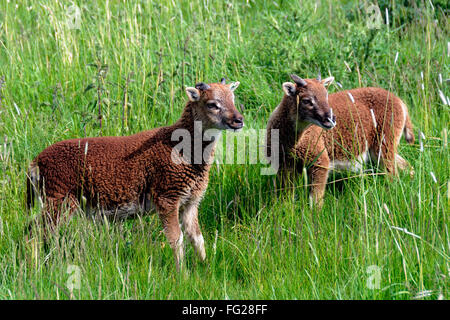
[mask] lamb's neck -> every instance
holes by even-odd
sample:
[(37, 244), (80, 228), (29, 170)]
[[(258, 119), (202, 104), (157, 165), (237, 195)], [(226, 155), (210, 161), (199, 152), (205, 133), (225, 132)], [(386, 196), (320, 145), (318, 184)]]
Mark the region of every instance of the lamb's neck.
[[(208, 165), (212, 162), (217, 142), (221, 135), (221, 131), (216, 129), (212, 129), (205, 126), (203, 122), (195, 114), (195, 112), (190, 103), (188, 103), (185, 108), (180, 119), (173, 125), (173, 130), (180, 130), (179, 135), (184, 138), (180, 139), (189, 139), (190, 143), (192, 159), (194, 164), (199, 164)], [(203, 159), (198, 159), (200, 157)]]
[[(282, 103), (278, 107), (270, 128), (270, 130), (274, 129), (278, 130), (278, 134), (279, 152), (282, 160), (283, 158), (290, 153), (290, 152), (295, 146), (302, 135), (311, 124), (307, 122), (292, 118), (289, 112), (290, 104), (289, 106), (290, 101), (285, 101), (288, 99), (283, 99)], [(268, 144), (270, 148), (272, 142), (277, 142), (269, 139)], [(268, 133), (268, 136), (272, 136), (272, 133)]]

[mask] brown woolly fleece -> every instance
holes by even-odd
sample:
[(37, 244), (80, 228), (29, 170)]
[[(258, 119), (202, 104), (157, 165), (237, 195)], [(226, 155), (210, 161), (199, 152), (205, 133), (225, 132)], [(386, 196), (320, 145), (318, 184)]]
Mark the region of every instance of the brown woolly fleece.
[[(344, 91), (328, 95), (328, 107), (326, 101), (322, 101), (325, 108), (332, 109), (331, 114), (336, 115), (336, 126), (330, 130), (325, 130), (317, 125), (311, 125), (311, 122), (300, 119), (296, 122), (292, 116), (292, 110), (298, 110), (298, 101), (295, 96), (285, 95), (281, 103), (272, 114), (267, 127), (268, 133), (267, 146), (270, 153), (270, 129), (279, 129), (279, 156), (282, 172), (301, 172), (306, 166), (311, 186), (311, 196), (320, 207), (328, 177), (329, 170), (344, 169), (354, 170), (360, 168), (362, 163), (370, 158), (377, 163), (384, 166), (388, 173), (395, 174), (396, 168), (405, 169), (410, 165), (396, 153), (401, 135), (405, 133), (405, 139), (410, 143), (414, 142), (413, 130), (406, 105), (394, 94), (380, 88), (369, 87)], [(316, 92), (325, 88), (315, 79), (306, 79), (307, 86), (311, 92)], [(316, 109), (321, 109), (319, 103)]]
[[(201, 89), (189, 88), (188, 95), (191, 99), (187, 104), (181, 117), (175, 124), (123, 137), (100, 137), (68, 140), (55, 143), (41, 152), (32, 162), (29, 168), (27, 183), (27, 205), (32, 206), (34, 190), (39, 192), (44, 201), (43, 223), (52, 228), (61, 220), (69, 217), (80, 204), (82, 197), (86, 199), (86, 213), (94, 212), (117, 218), (132, 216), (155, 208), (161, 220), (168, 240), (174, 250), (178, 268), (183, 257), (182, 244), (183, 236), (178, 222), (181, 217), (185, 233), (202, 259), (206, 258), (203, 239), (198, 223), (197, 208), (208, 184), (210, 166), (209, 162), (214, 153), (214, 145), (208, 149), (210, 153), (197, 164), (183, 162), (179, 164), (172, 161), (172, 150), (180, 141), (172, 141), (172, 133), (178, 129), (189, 132), (191, 137), (191, 153), (195, 151), (194, 142), (194, 121), (201, 121), (203, 131), (210, 128), (222, 129), (224, 123), (231, 127), (243, 124), (242, 117), (234, 107), (234, 97), (229, 84), (197, 84)], [(216, 111), (205, 105), (216, 100), (222, 109)], [(201, 144), (201, 154), (212, 143), (204, 140)], [(182, 151), (177, 155), (182, 156)]]

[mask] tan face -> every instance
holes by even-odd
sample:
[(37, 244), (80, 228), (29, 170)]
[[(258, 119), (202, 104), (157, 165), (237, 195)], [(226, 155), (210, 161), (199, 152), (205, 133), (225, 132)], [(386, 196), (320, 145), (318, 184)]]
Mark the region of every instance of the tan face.
[(191, 87), (185, 88), (190, 101), (195, 102), (194, 107), (194, 111), (197, 119), (203, 122), (203, 126), (208, 128), (237, 130), (241, 129), (244, 125), (244, 117), (239, 113), (234, 104), (234, 91), (238, 86), (240, 82), (234, 82), (227, 84), (223, 81), (220, 83), (215, 83), (207, 84), (201, 83), (197, 84), (195, 88)]
[(311, 79), (301, 79), (296, 76), (291, 76), (296, 83), (287, 82), (283, 84), (283, 89), (287, 95), (295, 99), (296, 103), (293, 104), (294, 107), (290, 110), (292, 118), (315, 124), (327, 130), (334, 128), (336, 124), (336, 118), (328, 103), (328, 93), (325, 86), (332, 82), (335, 78), (331, 77), (323, 80)]

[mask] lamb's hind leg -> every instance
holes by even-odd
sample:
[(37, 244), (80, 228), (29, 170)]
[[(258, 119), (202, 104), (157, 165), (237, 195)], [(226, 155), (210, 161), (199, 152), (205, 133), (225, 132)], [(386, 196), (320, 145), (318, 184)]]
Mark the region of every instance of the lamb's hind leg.
[[(398, 162), (397, 151), (397, 144), (393, 136), (390, 131), (386, 130), (370, 149), (370, 152), (372, 160), (375, 163), (386, 170), (386, 172), (392, 175), (397, 175), (397, 167), (396, 162)], [(404, 162), (401, 163), (404, 164)]]
[(374, 152), (375, 156), (373, 157), (372, 157), (374, 161), (380, 168), (385, 168), (386, 172), (392, 175), (396, 175), (397, 173), (396, 167), (395, 164), (395, 153), (389, 150), (388, 148), (383, 147), (379, 149), (381, 151)]
[(44, 204), (42, 210), (42, 214), (33, 220), (27, 227), (25, 237), (26, 243), (30, 246), (32, 261), (37, 264), (38, 254), (40, 248), (40, 238), (43, 241), (44, 251), (48, 251), (49, 247), (49, 237), (54, 232), (61, 221), (70, 219), (73, 213), (78, 206), (78, 202), (75, 197), (70, 195), (67, 197), (45, 197)]
[(41, 216), (39, 217), (29, 224), (28, 231), (29, 235), (32, 236), (33, 225), (41, 226), (44, 242), (47, 242), (49, 235), (54, 232), (59, 224), (70, 219), (73, 213), (79, 205), (77, 200), (73, 195), (69, 195), (66, 197), (58, 197), (46, 196), (45, 201)]
[(396, 164), (398, 169), (405, 171), (409, 171), (409, 173), (411, 177), (414, 175), (414, 171), (413, 167), (409, 164), (407, 160), (406, 160), (398, 154), (397, 153), (395, 157), (396, 159)]
[(202, 261), (205, 261), (206, 255), (204, 243), (204, 239), (201, 232), (198, 221), (198, 211), (197, 204), (193, 203), (186, 206), (186, 207), (181, 216), (182, 220), (182, 225), (185, 233), (188, 239), (193, 246), (196, 252), (199, 256)]

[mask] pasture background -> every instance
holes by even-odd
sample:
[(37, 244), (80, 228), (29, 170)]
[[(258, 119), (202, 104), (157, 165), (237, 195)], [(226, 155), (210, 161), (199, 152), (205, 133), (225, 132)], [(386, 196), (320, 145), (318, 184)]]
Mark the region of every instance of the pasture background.
[[(449, 93), (449, 9), (447, 1), (378, 1), (383, 18), (380, 29), (368, 29), (367, 1), (138, 1), (74, 2), (81, 10), (80, 29), (71, 29), (67, 14), (70, 1), (13, 1), (0, 2), (0, 140), (0, 299), (378, 299), (449, 298), (449, 168), (448, 139), (449, 107), (444, 102)], [(23, 229), (38, 210), (28, 213), (24, 206), (25, 171), (30, 161), (44, 148), (60, 140), (82, 136), (125, 135), (172, 123), (179, 117), (186, 100), (184, 88), (199, 81), (216, 82), (222, 77), (242, 83), (236, 92), (237, 106), (242, 105), (247, 128), (262, 129), (272, 111), (282, 98), (281, 85), (291, 72), (305, 78), (316, 76), (319, 69), (324, 76), (332, 74), (344, 89), (365, 86), (379, 86), (393, 91), (407, 103), (415, 129), (416, 143), (411, 146), (401, 141), (400, 152), (415, 168), (414, 178), (405, 173), (391, 181), (373, 166), (365, 166), (365, 172), (331, 176), (326, 192), (323, 211), (318, 212), (308, 206), (303, 178), (299, 177), (296, 189), (277, 191), (273, 176), (260, 176), (261, 165), (213, 165), (208, 189), (200, 208), (200, 222), (206, 242), (207, 263), (198, 262), (190, 245), (186, 246), (186, 274), (176, 275), (173, 256), (155, 215), (119, 223), (93, 223), (76, 216), (54, 236), (47, 251), (40, 250), (35, 260), (23, 239)], [(79, 289), (68, 290), (67, 282), (79, 274)], [(422, 153), (417, 137), (420, 129), (424, 134)], [(380, 281), (377, 289), (376, 274), (371, 265), (379, 266)], [(335, 83), (329, 92), (341, 90)], [(102, 126), (98, 118), (100, 101)]]

